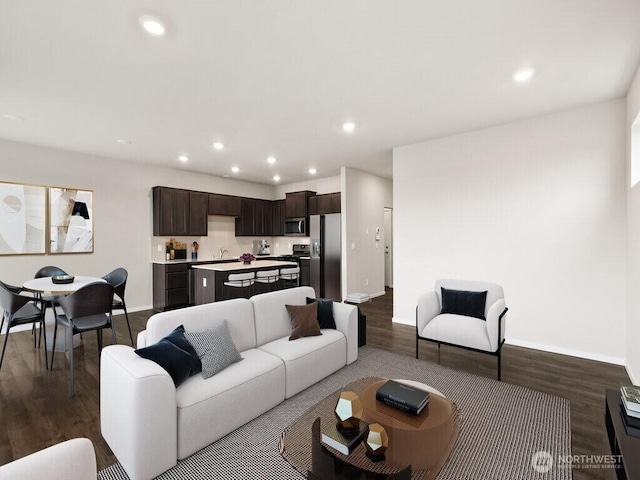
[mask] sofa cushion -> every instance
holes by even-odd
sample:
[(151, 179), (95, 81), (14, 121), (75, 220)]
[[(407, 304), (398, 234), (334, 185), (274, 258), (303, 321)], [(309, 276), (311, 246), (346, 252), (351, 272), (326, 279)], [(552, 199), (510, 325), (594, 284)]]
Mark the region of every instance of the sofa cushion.
[(316, 303), (318, 312), (317, 311), (318, 323), (321, 329), (328, 328), (335, 329), (336, 327), (335, 321), (333, 313), (333, 300), (331, 299), (312, 298), (306, 297), (306, 304)]
[[(291, 327), (290, 318), (285, 305), (306, 305), (306, 297), (316, 297), (313, 287), (295, 287), (253, 296), (250, 300), (253, 304), (254, 308), (256, 339), (256, 345), (259, 346), (265, 343), (284, 337), (288, 337), (291, 332)], [(244, 350), (239, 347), (240, 352)]]
[(317, 318), (317, 306), (311, 304), (309, 305), (286, 305), (286, 308), (291, 318), (292, 331), (289, 337), (289, 341), (298, 339), (303, 337), (322, 335), (321, 334)]
[(420, 336), (430, 339), (489, 352), (494, 351), (491, 347), (486, 325), (486, 321), (474, 317), (449, 314), (441, 314), (432, 319), (423, 329)]
[(178, 458), (182, 459), (208, 445), (272, 408), (284, 400), (285, 388), (285, 370), (283, 362), (277, 357), (256, 348), (240, 352), (244, 360), (231, 365), (211, 378), (205, 379), (199, 375), (192, 376), (177, 389), (176, 394), (178, 433)]
[(176, 387), (183, 383), (186, 379), (202, 370), (201, 362), (196, 352), (185, 336), (184, 327), (181, 325), (174, 329), (171, 333), (154, 344), (144, 348), (135, 350), (136, 354), (143, 358), (154, 361), (169, 373)]
[(202, 376), (206, 379), (211, 377), (230, 365), (243, 359), (234, 344), (230, 334), (226, 320), (210, 329), (199, 332), (185, 332), (185, 336), (193, 346), (202, 364)]
[(487, 291), (465, 291), (445, 288), (441, 287), (442, 306), (440, 314), (455, 314), (469, 316), (485, 320), (485, 307)]
[(324, 329), (321, 336), (304, 337), (292, 342), (286, 336), (258, 347), (259, 349), (281, 358), (285, 365), (286, 373), (286, 398), (290, 397), (321, 380), (346, 365), (347, 357), (346, 338), (340, 330)]
[(148, 321), (146, 329), (146, 341), (148, 345), (158, 341), (179, 325), (184, 325), (185, 331), (201, 331), (211, 328), (227, 319), (229, 330), (237, 348), (240, 352), (256, 347), (255, 326), (253, 312), (253, 304), (247, 299), (233, 299), (228, 301), (216, 302), (154, 314)]

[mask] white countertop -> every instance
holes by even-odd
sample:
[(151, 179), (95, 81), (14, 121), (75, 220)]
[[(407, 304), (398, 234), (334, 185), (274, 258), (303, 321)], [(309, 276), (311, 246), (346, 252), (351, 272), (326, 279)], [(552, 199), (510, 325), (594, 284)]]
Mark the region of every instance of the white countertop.
[(193, 266), (192, 268), (217, 271), (246, 270), (262, 268), (296, 267), (298, 265), (294, 262), (268, 260), (259, 260), (247, 265), (239, 261), (235, 262), (213, 264), (197, 265)]

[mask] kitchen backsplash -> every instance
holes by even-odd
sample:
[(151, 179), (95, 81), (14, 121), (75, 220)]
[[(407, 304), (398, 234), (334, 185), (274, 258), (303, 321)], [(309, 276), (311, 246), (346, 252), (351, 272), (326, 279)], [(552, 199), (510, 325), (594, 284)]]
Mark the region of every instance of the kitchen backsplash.
[[(228, 251), (224, 256), (238, 257), (243, 253), (252, 251), (253, 246), (252, 242), (256, 239), (266, 239), (270, 245), (271, 255), (291, 254), (293, 243), (310, 244), (310, 237), (235, 237), (235, 221), (234, 217), (218, 216), (208, 216), (208, 237), (173, 237), (177, 240), (191, 246), (194, 241), (199, 243), (198, 260), (208, 260), (219, 257), (221, 248)], [(159, 261), (164, 260), (165, 256), (164, 246), (170, 237), (152, 237), (151, 254), (152, 261)], [(191, 258), (191, 247), (187, 250), (187, 258)], [(158, 252), (158, 245), (162, 247)]]

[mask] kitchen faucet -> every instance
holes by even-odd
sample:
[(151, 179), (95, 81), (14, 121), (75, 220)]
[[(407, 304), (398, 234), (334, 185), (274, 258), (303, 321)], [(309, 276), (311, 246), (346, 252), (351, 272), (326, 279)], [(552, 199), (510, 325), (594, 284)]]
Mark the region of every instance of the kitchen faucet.
[(223, 248), (225, 247), (221, 247), (220, 250), (219, 254), (219, 258), (223, 258), (224, 254), (227, 253), (228, 255), (229, 251), (227, 250)]

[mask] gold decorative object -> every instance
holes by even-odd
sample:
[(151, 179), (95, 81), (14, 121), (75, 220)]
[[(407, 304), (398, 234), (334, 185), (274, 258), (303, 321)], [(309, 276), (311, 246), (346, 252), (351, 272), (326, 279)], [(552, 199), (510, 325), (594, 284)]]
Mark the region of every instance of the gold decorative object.
[(335, 414), (338, 420), (336, 427), (340, 433), (346, 437), (355, 436), (359, 431), (360, 420), (363, 412), (363, 406), (359, 397), (353, 391), (342, 391), (335, 408)]
[(379, 423), (373, 423), (368, 426), (368, 431), (365, 436), (365, 447), (367, 451), (367, 455), (372, 461), (377, 462), (381, 461), (385, 459), (385, 452), (388, 447), (388, 435), (384, 428)]

